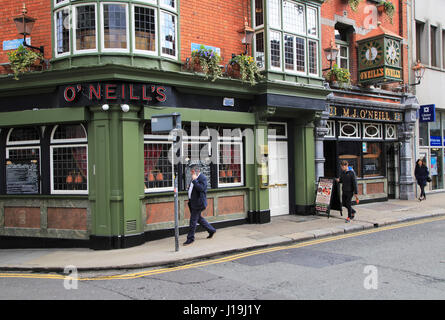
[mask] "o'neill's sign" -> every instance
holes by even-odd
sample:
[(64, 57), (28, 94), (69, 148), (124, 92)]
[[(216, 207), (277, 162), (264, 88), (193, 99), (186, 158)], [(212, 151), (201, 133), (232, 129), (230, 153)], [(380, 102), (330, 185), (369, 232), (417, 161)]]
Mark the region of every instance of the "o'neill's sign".
[(388, 67), (380, 67), (368, 70), (359, 72), (359, 81), (362, 82), (375, 82), (396, 81), (401, 81), (402, 77), (401, 70), (399, 69)]
[(335, 118), (347, 119), (364, 120), (370, 120), (386, 122), (403, 122), (403, 115), (401, 112), (385, 110), (380, 110), (368, 109), (356, 107), (350, 107), (330, 106), (330, 117)]

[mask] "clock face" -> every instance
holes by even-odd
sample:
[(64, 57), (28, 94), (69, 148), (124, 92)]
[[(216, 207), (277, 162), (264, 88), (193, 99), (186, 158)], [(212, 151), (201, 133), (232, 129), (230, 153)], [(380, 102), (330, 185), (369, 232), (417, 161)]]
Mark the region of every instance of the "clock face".
[(386, 53), (385, 58), (387, 63), (390, 64), (394, 65), (398, 65), (400, 60), (400, 45), (397, 41), (393, 40), (388, 40), (386, 46)]
[(382, 59), (383, 55), (383, 49), (381, 44), (377, 41), (370, 41), (362, 46), (360, 50), (360, 59), (361, 63), (364, 68), (374, 66), (380, 63)]

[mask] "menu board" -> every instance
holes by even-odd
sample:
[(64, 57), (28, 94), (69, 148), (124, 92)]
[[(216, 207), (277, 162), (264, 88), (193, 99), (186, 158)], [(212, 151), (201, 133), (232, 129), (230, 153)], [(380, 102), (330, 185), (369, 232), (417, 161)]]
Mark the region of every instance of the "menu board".
[(39, 194), (39, 172), (38, 161), (34, 159), (30, 160), (6, 160), (6, 194)]
[(333, 187), (333, 179), (327, 178), (319, 178), (319, 181), (317, 186), (317, 190), (315, 204), (315, 208), (316, 212), (321, 213), (325, 213), (329, 214), (331, 199)]

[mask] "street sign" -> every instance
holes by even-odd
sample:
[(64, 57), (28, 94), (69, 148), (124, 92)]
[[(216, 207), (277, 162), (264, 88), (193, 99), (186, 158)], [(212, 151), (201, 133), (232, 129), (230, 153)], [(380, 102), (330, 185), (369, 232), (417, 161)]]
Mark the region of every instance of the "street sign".
[(434, 103), (430, 105), (424, 105), (420, 106), (420, 114), (419, 121), (422, 122), (435, 122), (436, 118), (435, 107)]

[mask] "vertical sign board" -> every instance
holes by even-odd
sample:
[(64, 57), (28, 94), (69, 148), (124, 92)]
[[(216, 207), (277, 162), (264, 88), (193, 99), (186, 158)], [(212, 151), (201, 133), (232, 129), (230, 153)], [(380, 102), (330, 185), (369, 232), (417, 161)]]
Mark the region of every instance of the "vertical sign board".
[(317, 189), (315, 204), (315, 209), (317, 213), (324, 213), (329, 215), (330, 209), (331, 198), (332, 194), (333, 184), (334, 180), (329, 178), (324, 178), (320, 177), (318, 182)]
[(431, 105), (424, 105), (420, 106), (420, 111), (419, 109), (420, 115), (419, 121), (422, 122), (435, 122), (436, 118), (435, 109), (435, 105), (433, 104)]

